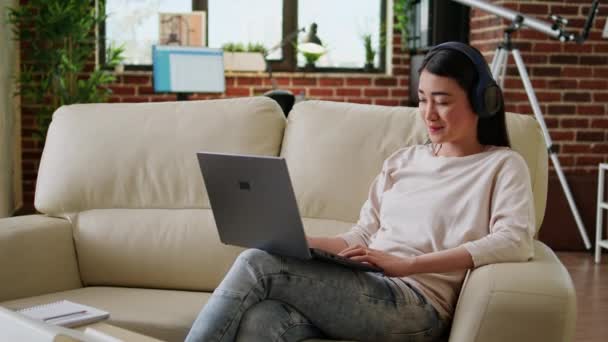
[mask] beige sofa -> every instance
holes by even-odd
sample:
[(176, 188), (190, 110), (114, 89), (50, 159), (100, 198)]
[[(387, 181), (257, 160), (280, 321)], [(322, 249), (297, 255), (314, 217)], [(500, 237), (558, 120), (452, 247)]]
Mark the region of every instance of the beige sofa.
[[(314, 235), (333, 235), (347, 230), (355, 222), (371, 181), (379, 171), (383, 160), (399, 147), (425, 142), (425, 130), (415, 108), (391, 107), (312, 101), (297, 103), (287, 121), (275, 101), (262, 97), (170, 103), (73, 105), (62, 107), (54, 114), (40, 166), (35, 203), (42, 215), (0, 219), (0, 304), (12, 309), (63, 299), (89, 304), (112, 312), (110, 323), (168, 341), (182, 341), (196, 316), (241, 249), (220, 244), (194, 152), (204, 150), (248, 154), (279, 155), (286, 158), (307, 233)], [(574, 289), (567, 271), (548, 247), (537, 240), (534, 260), (526, 263), (512, 263), (484, 266), (469, 273), (460, 296), (449, 341), (570, 341), (573, 335), (576, 315)], [(508, 124), (513, 147), (523, 155), (530, 169), (539, 227), (544, 214), (547, 186), (547, 156), (539, 127), (531, 116), (508, 114)]]

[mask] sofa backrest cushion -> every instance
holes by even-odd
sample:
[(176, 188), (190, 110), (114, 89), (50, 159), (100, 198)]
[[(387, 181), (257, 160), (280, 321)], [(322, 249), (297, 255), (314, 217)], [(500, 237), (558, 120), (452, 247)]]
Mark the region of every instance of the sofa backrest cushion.
[[(414, 144), (424, 143), (428, 140), (425, 126), (416, 108), (400, 107), (390, 107), (319, 101), (306, 101), (295, 105), (289, 116), (281, 153), (286, 159), (301, 213), (304, 217), (356, 222), (361, 208), (368, 195), (370, 184), (380, 171), (384, 160), (397, 149)], [(547, 179), (547, 154), (538, 123), (530, 116), (508, 113), (507, 122), (513, 149), (523, 155), (531, 172), (537, 219), (537, 228), (540, 227), (545, 208)]]
[(209, 202), (205, 191), (195, 152), (204, 151), (269, 155), (278, 155), (285, 125), (284, 115), (276, 102), (266, 97), (249, 97), (245, 98), (199, 101), (129, 104), (88, 104), (63, 106), (54, 113), (41, 161), (35, 198), (35, 206), (40, 212), (53, 215), (60, 215), (92, 209), (117, 208), (156, 208), (160, 209), (191, 208), (209, 208)]
[[(71, 217), (73, 227), (80, 272), (83, 284), (87, 286), (116, 286), (173, 289), (199, 291), (211, 291), (217, 287), (242, 248), (226, 245), (220, 243), (212, 212), (208, 209), (101, 209), (81, 212)], [(307, 233), (314, 235), (334, 235), (345, 232), (352, 226), (351, 222), (309, 219), (304, 218), (303, 223)]]
[(281, 153), (286, 159), (302, 217), (332, 219), (356, 223), (361, 206), (367, 197), (371, 182), (380, 170), (385, 158), (402, 146), (424, 143), (426, 139), (423, 123), (415, 118), (415, 108), (401, 107), (392, 107), (320, 101), (307, 101), (296, 104), (289, 115)]

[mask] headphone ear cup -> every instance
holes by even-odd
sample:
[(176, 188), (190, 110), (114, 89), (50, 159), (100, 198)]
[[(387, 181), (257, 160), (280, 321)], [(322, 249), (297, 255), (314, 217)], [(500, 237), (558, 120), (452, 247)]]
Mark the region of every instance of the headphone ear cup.
[(489, 117), (495, 115), (503, 106), (503, 101), (502, 92), (496, 83), (492, 83), (485, 88), (483, 95), (484, 107), (484, 116)]

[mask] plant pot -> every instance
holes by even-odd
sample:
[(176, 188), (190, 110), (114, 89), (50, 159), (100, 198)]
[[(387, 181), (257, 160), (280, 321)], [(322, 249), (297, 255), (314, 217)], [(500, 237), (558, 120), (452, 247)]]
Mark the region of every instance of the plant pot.
[(224, 52), (224, 69), (228, 71), (262, 71), (262, 72), (266, 70), (266, 62), (263, 55), (258, 52)]
[(304, 67), (304, 71), (307, 72), (312, 72), (316, 71), (316, 67), (314, 63), (310, 62), (307, 62)]
[(372, 63), (365, 63), (364, 67), (364, 71), (366, 72), (370, 72), (374, 70), (374, 64)]

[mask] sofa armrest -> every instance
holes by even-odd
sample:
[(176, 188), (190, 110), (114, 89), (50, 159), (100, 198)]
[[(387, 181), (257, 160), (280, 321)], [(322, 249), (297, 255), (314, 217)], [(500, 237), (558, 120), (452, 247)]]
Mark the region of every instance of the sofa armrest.
[(535, 240), (535, 258), (530, 262), (494, 264), (481, 267), (470, 272), (465, 281), (457, 304), (449, 340), (450, 342), (473, 341), (515, 341), (519, 342), (536, 341), (572, 341), (574, 335), (576, 316), (576, 300), (574, 287), (568, 272), (553, 252), (545, 245)]
[(78, 269), (75, 250), (73, 240), (71, 224), (66, 220), (38, 215), (25, 216), (0, 219), (0, 302), (25, 297), (66, 290), (82, 287)]

